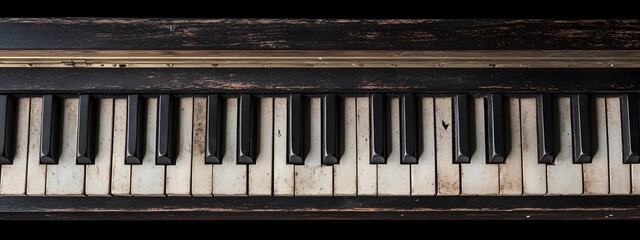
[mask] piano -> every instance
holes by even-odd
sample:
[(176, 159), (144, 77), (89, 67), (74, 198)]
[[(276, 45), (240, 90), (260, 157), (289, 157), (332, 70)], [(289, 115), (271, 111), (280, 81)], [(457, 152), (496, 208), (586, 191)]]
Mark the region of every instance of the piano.
[(140, 19), (58, 18), (54, 19), (0, 19), (0, 218), (5, 219), (315, 219), (623, 219), (640, 217), (640, 125), (637, 93), (640, 89), (640, 22), (634, 20), (419, 20), (265, 19)]

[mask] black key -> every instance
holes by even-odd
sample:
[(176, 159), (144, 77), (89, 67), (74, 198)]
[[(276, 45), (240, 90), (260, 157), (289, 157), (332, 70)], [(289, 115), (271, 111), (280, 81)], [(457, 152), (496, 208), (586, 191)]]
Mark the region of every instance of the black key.
[(340, 147), (339, 132), (339, 100), (335, 94), (327, 94), (322, 99), (322, 138), (321, 142), (322, 152), (322, 163), (327, 165), (338, 164), (339, 162), (339, 145)]
[(486, 100), (486, 116), (487, 144), (487, 163), (505, 163), (505, 150), (504, 119), (503, 110), (504, 112), (503, 102), (503, 98), (501, 94), (490, 94)]
[(223, 154), (223, 131), (224, 133), (223, 124), (223, 115), (224, 109), (223, 105), (224, 99), (220, 97), (216, 94), (211, 94), (207, 96), (207, 120), (206, 151), (205, 164), (220, 164), (222, 160)]
[(304, 118), (303, 99), (302, 95), (298, 94), (293, 94), (289, 96), (287, 135), (288, 134), (287, 144), (288, 148), (288, 164), (304, 164), (304, 159), (303, 155), (304, 147)]
[(404, 94), (401, 100), (400, 126), (401, 130), (400, 134), (401, 136), (401, 164), (418, 164), (417, 151), (417, 134), (418, 130), (417, 125), (417, 109), (416, 100), (413, 94), (409, 93), (408, 94)]
[(16, 116), (15, 107), (15, 101), (12, 96), (4, 95), (0, 95), (0, 164), (12, 164), (14, 155), (15, 145), (15, 133), (16, 129), (15, 120)]
[(626, 94), (621, 96), (621, 106), (622, 114), (621, 112), (622, 128), (623, 152), (623, 163), (636, 163), (640, 162), (640, 136), (638, 112), (638, 97), (634, 94)]
[(177, 154), (177, 133), (179, 124), (178, 121), (179, 110), (175, 109), (180, 105), (175, 102), (179, 101), (168, 94), (163, 94), (159, 96), (158, 103), (156, 146), (156, 165), (175, 165)]
[(256, 158), (255, 152), (256, 144), (256, 123), (257, 121), (255, 112), (254, 101), (250, 94), (242, 94), (239, 99), (237, 138), (237, 164), (255, 164)]
[(78, 125), (77, 126), (77, 145), (76, 164), (94, 164), (95, 159), (97, 136), (97, 100), (89, 95), (80, 95), (79, 100)]
[(371, 136), (370, 140), (371, 148), (371, 157), (370, 164), (386, 164), (386, 101), (384, 95), (380, 94), (373, 94), (370, 98), (370, 124)]
[(537, 97), (537, 122), (538, 144), (538, 150), (539, 163), (551, 164), (554, 162), (555, 154), (553, 118), (553, 111), (552, 96), (549, 94), (542, 94)]
[(61, 138), (60, 131), (62, 127), (61, 125), (60, 112), (62, 110), (60, 107), (62, 100), (52, 95), (44, 95), (43, 100), (41, 136), (40, 164), (57, 164), (60, 150)]
[(128, 95), (127, 118), (126, 150), (125, 163), (128, 164), (142, 164), (144, 150), (146, 114), (146, 102), (144, 98), (138, 95)]
[(591, 163), (591, 144), (589, 104), (589, 99), (587, 94), (578, 94), (573, 97), (571, 102), (572, 104), (572, 126), (573, 150), (574, 154), (573, 163)]
[(464, 94), (460, 94), (455, 96), (453, 100), (454, 110), (454, 136), (455, 142), (454, 159), (454, 163), (470, 163), (470, 134), (469, 115), (468, 96)]

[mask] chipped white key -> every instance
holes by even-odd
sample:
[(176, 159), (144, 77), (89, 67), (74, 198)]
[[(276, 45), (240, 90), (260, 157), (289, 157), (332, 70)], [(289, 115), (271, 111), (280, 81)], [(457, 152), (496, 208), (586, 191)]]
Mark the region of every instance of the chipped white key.
[(340, 129), (344, 136), (341, 144), (344, 150), (342, 155), (340, 158), (340, 163), (333, 166), (334, 170), (334, 195), (338, 196), (341, 195), (346, 195), (353, 196), (357, 194), (357, 170), (356, 166), (357, 162), (356, 139), (357, 132), (356, 125), (356, 99), (352, 97), (344, 99), (343, 103), (344, 107), (343, 122), (341, 125)]
[(178, 145), (177, 149), (178, 153), (176, 157), (176, 165), (166, 165), (166, 188), (165, 190), (167, 195), (177, 195), (186, 196), (190, 195), (191, 189), (192, 140), (193, 120), (193, 98), (189, 97), (185, 97), (179, 99), (179, 116), (177, 137)]
[(595, 121), (591, 121), (591, 127), (596, 129), (596, 134), (592, 136), (592, 144), (595, 144), (594, 152), (592, 156), (592, 162), (583, 165), (584, 194), (589, 195), (605, 195), (609, 193), (609, 182), (608, 167), (609, 163), (608, 158), (607, 133), (606, 98), (595, 98), (595, 112), (591, 112), (596, 116)]
[(249, 165), (249, 195), (271, 195), (272, 191), (272, 180), (273, 158), (273, 98), (261, 98), (260, 101), (258, 116), (258, 124), (256, 124), (258, 128), (258, 132), (257, 136), (258, 140), (258, 155), (256, 158), (256, 163), (252, 165)]
[(17, 111), (15, 144), (16, 144), (15, 154), (11, 165), (3, 165), (1, 170), (0, 185), (0, 195), (22, 195), (26, 194), (27, 171), (27, 167), (29, 128), (30, 98), (21, 98), (17, 101)]
[(31, 98), (30, 120), (29, 123), (30, 126), (29, 131), (29, 141), (27, 165), (27, 195), (33, 196), (36, 195), (45, 195), (46, 175), (46, 165), (42, 165), (39, 163), (40, 157), (40, 140), (42, 120), (42, 98)]
[(556, 129), (559, 134), (559, 149), (557, 149), (557, 155), (554, 164), (547, 166), (548, 194), (551, 195), (577, 195), (582, 194), (583, 190), (582, 168), (582, 164), (573, 164), (572, 147), (571, 112), (571, 102), (570, 98), (565, 97), (559, 98), (553, 103), (558, 111), (553, 111), (558, 115), (559, 123)]
[(310, 195), (319, 196), (331, 196), (333, 192), (333, 171), (332, 166), (322, 166), (321, 161), (321, 102), (320, 98), (311, 98), (309, 102), (309, 123), (308, 128), (309, 134), (304, 134), (308, 136), (309, 149), (304, 165), (296, 165), (294, 169), (295, 173), (295, 195), (300, 196)]
[(520, 112), (522, 141), (521, 144), (522, 151), (523, 193), (525, 195), (543, 195), (547, 193), (547, 177), (546, 164), (539, 164), (538, 161), (537, 119), (537, 115), (536, 98), (521, 98), (520, 103), (521, 110)]
[(436, 145), (437, 189), (437, 195), (460, 195), (460, 168), (459, 164), (453, 164), (453, 158), (452, 111), (452, 98), (448, 97), (442, 98), (435, 98), (435, 123)]
[(520, 111), (520, 100), (517, 98), (510, 98), (508, 101), (508, 112), (506, 115), (509, 117), (505, 123), (507, 126), (505, 134), (509, 134), (507, 140), (510, 141), (510, 150), (507, 154), (504, 164), (499, 164), (499, 173), (500, 195), (522, 195), (522, 159), (521, 144)]
[(357, 133), (356, 137), (357, 147), (357, 194), (361, 196), (377, 195), (377, 166), (373, 164), (370, 164), (370, 130), (369, 97), (358, 97), (356, 101), (357, 120), (356, 125)]
[(114, 109), (114, 99), (99, 99), (98, 126), (98, 134), (96, 154), (94, 164), (85, 166), (86, 171), (85, 178), (85, 193), (90, 196), (95, 195), (110, 195), (110, 189), (111, 168), (112, 156), (113, 123)]
[(390, 130), (387, 140), (390, 144), (389, 153), (387, 159), (387, 164), (378, 164), (378, 195), (410, 195), (410, 190), (411, 186), (410, 179), (410, 165), (401, 164), (400, 159), (400, 119), (399, 98), (392, 98), (388, 100), (387, 111), (388, 118), (387, 126)]
[(419, 121), (422, 121), (422, 134), (417, 136), (422, 136), (422, 152), (419, 158), (419, 163), (411, 166), (411, 195), (435, 195), (436, 191), (436, 163), (435, 137), (434, 126), (434, 98), (422, 98), (421, 112)]
[(132, 165), (131, 170), (131, 194), (136, 195), (142, 195), (161, 196), (165, 194), (165, 165), (155, 165), (156, 136), (157, 124), (158, 98), (151, 98), (147, 100), (147, 112), (145, 136), (145, 153), (141, 165)]
[(274, 104), (273, 155), (273, 193), (277, 196), (292, 196), (294, 193), (294, 165), (288, 164), (287, 163), (287, 98), (274, 98)]
[(613, 194), (617, 195), (628, 194), (631, 192), (631, 181), (630, 164), (624, 164), (622, 158), (622, 131), (620, 98), (617, 97), (613, 98), (606, 98), (607, 119), (606, 117), (607, 127), (608, 152), (609, 174), (609, 194)]
[(213, 167), (213, 195), (247, 195), (247, 166), (243, 164), (236, 164), (237, 127), (238, 123), (237, 119), (238, 99), (234, 98), (226, 99), (225, 130), (224, 134), (225, 142), (225, 149), (222, 163)]
[(76, 164), (77, 131), (78, 111), (78, 99), (65, 99), (62, 115), (62, 128), (61, 135), (62, 139), (61, 150), (58, 164), (52, 165), (47, 165), (46, 190), (46, 195), (84, 195), (85, 166)]
[(111, 181), (111, 195), (130, 195), (131, 191), (131, 165), (125, 164), (126, 127), (127, 113), (127, 99), (120, 98), (114, 100), (114, 108), (113, 131), (112, 160)]
[(472, 128), (475, 145), (469, 164), (461, 164), (461, 170), (462, 192), (463, 195), (495, 195), (499, 193), (499, 183), (498, 164), (489, 164), (486, 162), (485, 135), (485, 119), (484, 98), (474, 98), (474, 111), (470, 115), (475, 122), (474, 127)]
[(194, 196), (211, 196), (213, 188), (213, 168), (211, 164), (205, 164), (206, 119), (207, 115), (206, 111), (207, 105), (206, 98), (198, 97), (194, 98), (193, 121), (193, 133), (192, 156), (191, 181), (191, 194)]

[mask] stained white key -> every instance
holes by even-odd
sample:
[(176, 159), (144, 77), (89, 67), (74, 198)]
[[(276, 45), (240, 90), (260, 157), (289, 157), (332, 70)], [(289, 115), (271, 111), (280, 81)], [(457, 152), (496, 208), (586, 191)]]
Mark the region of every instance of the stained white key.
[(0, 195), (22, 195), (26, 194), (27, 170), (28, 144), (29, 130), (30, 98), (21, 98), (17, 101), (16, 138), (15, 142), (16, 146), (13, 162), (11, 165), (3, 165), (2, 167), (0, 181)]
[(80, 195), (84, 194), (85, 165), (76, 165), (77, 130), (78, 110), (78, 99), (64, 99), (64, 108), (62, 114), (62, 129), (61, 133), (62, 139), (61, 150), (59, 158), (59, 163), (55, 165), (47, 165), (46, 190), (46, 195)]
[(97, 150), (94, 164), (85, 166), (86, 171), (85, 182), (85, 191), (86, 195), (109, 195), (110, 191), (111, 165), (113, 130), (114, 104), (114, 99), (101, 99), (99, 102), (98, 123)]
[(191, 189), (192, 140), (193, 120), (193, 98), (189, 97), (180, 98), (180, 104), (177, 139), (178, 143), (176, 161), (176, 165), (166, 165), (166, 188), (165, 190), (167, 195), (181, 195), (183, 196), (190, 195)]
[(356, 124), (356, 99), (351, 97), (344, 99), (344, 115), (343, 122), (340, 129), (344, 137), (340, 139), (343, 139), (340, 145), (344, 148), (343, 153), (340, 159), (340, 163), (333, 166), (334, 170), (334, 195), (349, 195), (354, 196), (357, 192), (357, 158), (356, 143), (357, 145), (356, 137), (357, 133)]
[(260, 106), (257, 121), (258, 132), (257, 136), (258, 140), (258, 154), (255, 164), (249, 166), (249, 195), (271, 195), (272, 191), (272, 180), (273, 158), (273, 98), (262, 98), (260, 101)]
[(609, 194), (629, 194), (631, 190), (631, 186), (630, 164), (624, 164), (622, 158), (622, 136), (620, 98), (615, 97), (613, 98), (606, 98), (607, 119), (607, 138), (608, 142), (609, 184)]
[(640, 193), (640, 165), (636, 164), (631, 164), (631, 177), (632, 191), (631, 193), (635, 195), (639, 195)]
[(582, 194), (583, 190), (582, 168), (582, 164), (574, 164), (572, 161), (572, 148), (571, 115), (571, 99), (565, 97), (557, 99), (557, 102), (554, 102), (558, 111), (553, 111), (558, 115), (559, 123), (556, 129), (559, 134), (559, 148), (554, 165), (547, 165), (548, 195), (575, 195)]
[(274, 98), (274, 117), (273, 154), (273, 193), (278, 196), (282, 195), (287, 196), (292, 196), (294, 193), (294, 165), (288, 164), (287, 163), (287, 99), (286, 98)]
[(436, 156), (435, 143), (434, 120), (434, 98), (423, 98), (422, 100), (420, 119), (422, 127), (422, 134), (417, 136), (422, 136), (422, 152), (419, 158), (419, 163), (411, 166), (411, 195), (435, 195), (436, 191)]
[(356, 137), (357, 147), (357, 194), (361, 196), (373, 195), (377, 195), (377, 166), (373, 164), (370, 164), (370, 130), (369, 97), (360, 97), (356, 99), (356, 115), (357, 120), (356, 125), (357, 133)]
[(547, 179), (546, 164), (538, 164), (538, 157), (537, 134), (537, 123), (536, 119), (537, 115), (536, 100), (535, 98), (522, 98), (520, 101), (521, 137), (522, 159), (523, 195), (543, 195), (547, 193)]
[(39, 163), (40, 151), (40, 140), (42, 120), (42, 98), (31, 98), (30, 118), (29, 123), (30, 126), (29, 131), (29, 141), (27, 165), (27, 195), (33, 196), (34, 195), (45, 195), (46, 175), (46, 165), (42, 165)]
[(157, 120), (158, 102), (158, 98), (149, 98), (147, 101), (147, 112), (145, 136), (145, 153), (141, 165), (132, 165), (131, 170), (131, 194), (136, 195), (142, 195), (161, 196), (165, 194), (165, 165), (156, 165), (155, 160)]
[(213, 172), (211, 164), (205, 164), (205, 150), (206, 128), (206, 111), (207, 105), (206, 98), (198, 97), (194, 98), (193, 121), (193, 139), (192, 158), (191, 181), (191, 194), (194, 196), (211, 196), (213, 188)]
[(295, 195), (302, 196), (308, 195), (323, 196), (330, 196), (333, 192), (333, 171), (332, 166), (323, 166), (321, 162), (321, 103), (320, 98), (311, 98), (309, 102), (309, 123), (308, 128), (309, 134), (304, 134), (308, 136), (309, 148), (308, 153), (305, 159), (305, 165), (296, 165), (294, 169), (295, 173)]
[(595, 98), (595, 112), (591, 113), (596, 115), (595, 121), (591, 122), (591, 127), (595, 129), (595, 135), (592, 135), (592, 144), (596, 145), (592, 157), (592, 162), (587, 164), (583, 164), (584, 194), (591, 195), (605, 195), (609, 193), (608, 157), (607, 134), (606, 98)]
[(111, 186), (111, 195), (130, 195), (131, 191), (131, 165), (125, 164), (126, 127), (127, 113), (127, 99), (121, 98), (114, 100), (113, 138), (112, 155)]
[(461, 164), (461, 170), (462, 192), (463, 195), (495, 195), (499, 193), (499, 183), (498, 164), (489, 164), (486, 162), (485, 135), (485, 119), (484, 98), (474, 98), (474, 110), (470, 115), (475, 122), (472, 131), (475, 133), (471, 136), (476, 140), (472, 140), (475, 144), (469, 164)]
[(387, 117), (388, 115), (387, 127), (389, 128), (387, 138), (389, 148), (388, 151), (387, 164), (378, 164), (378, 195), (410, 195), (410, 190), (411, 186), (410, 179), (410, 165), (400, 164), (400, 121), (399, 98), (392, 98), (388, 100)]
[(226, 112), (225, 117), (226, 121), (224, 134), (225, 140), (225, 149), (222, 163), (213, 167), (213, 195), (247, 195), (247, 166), (243, 164), (236, 164), (236, 160), (237, 126), (238, 122), (237, 113), (238, 100), (235, 98), (226, 99)]
[(504, 164), (499, 164), (499, 173), (500, 195), (522, 195), (522, 160), (521, 143), (520, 100), (517, 98), (510, 98), (508, 102), (508, 110), (507, 115), (509, 119), (504, 123), (508, 125), (505, 135), (510, 137), (505, 140), (509, 141), (510, 150), (507, 154)]
[(460, 168), (459, 164), (453, 164), (453, 159), (452, 112), (452, 99), (448, 97), (443, 98), (435, 98), (435, 122), (436, 144), (437, 193), (437, 195), (460, 195)]

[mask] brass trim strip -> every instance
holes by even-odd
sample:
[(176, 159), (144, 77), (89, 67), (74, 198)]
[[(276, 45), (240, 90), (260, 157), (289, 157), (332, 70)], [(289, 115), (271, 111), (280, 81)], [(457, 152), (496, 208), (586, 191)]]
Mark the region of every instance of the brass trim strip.
[(260, 68), (268, 67), (275, 68), (438, 68), (640, 68), (640, 50), (545, 50), (539, 51), (525, 50), (519, 51), (477, 50), (424, 51), (370, 50), (217, 50), (179, 50), (173, 51), (161, 50), (0, 50), (0, 67), (8, 68), (49, 67), (130, 68)]

